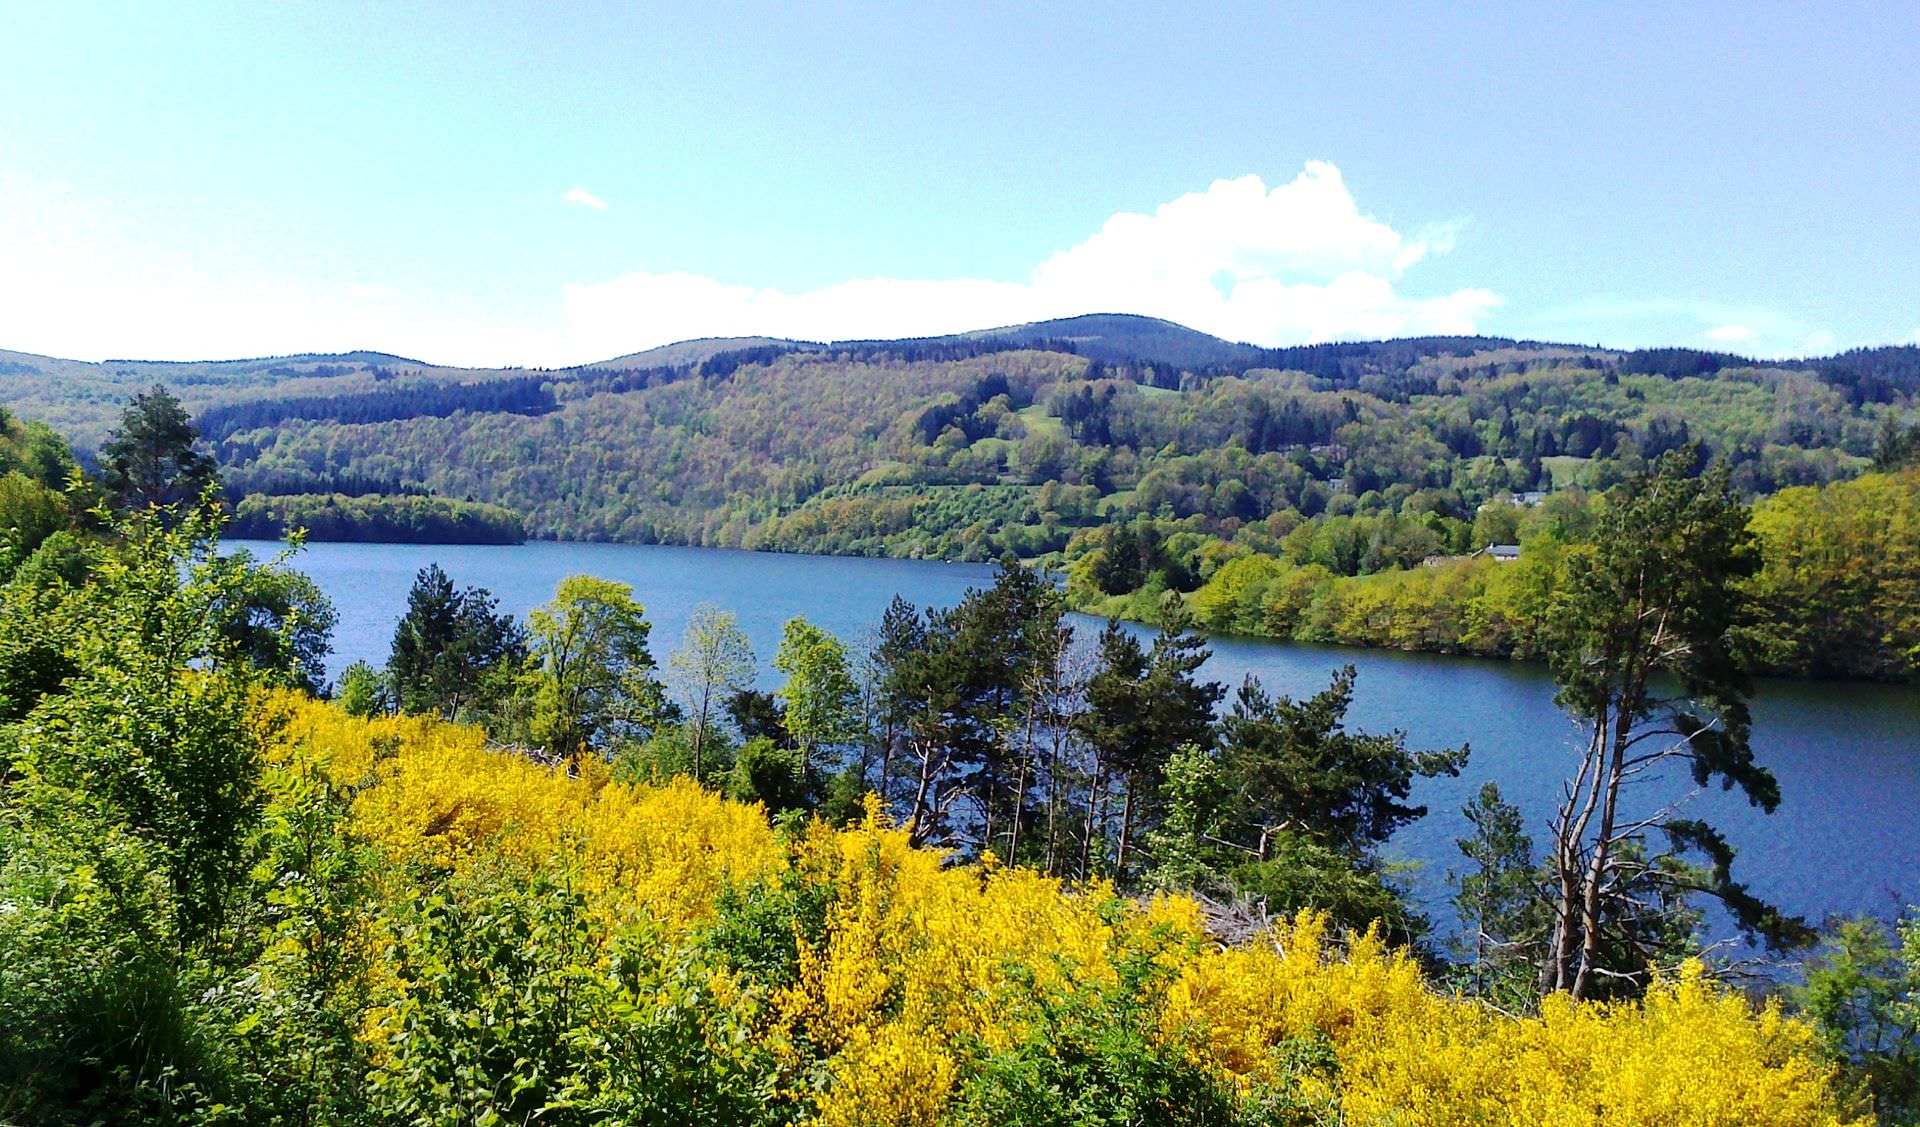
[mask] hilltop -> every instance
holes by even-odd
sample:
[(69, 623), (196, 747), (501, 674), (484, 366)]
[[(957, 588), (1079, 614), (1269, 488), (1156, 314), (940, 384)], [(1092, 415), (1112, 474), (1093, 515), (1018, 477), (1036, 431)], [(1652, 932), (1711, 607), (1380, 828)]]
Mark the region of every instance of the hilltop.
[(1920, 386), (1920, 349), (1905, 346), (1781, 363), (1682, 349), (1631, 351), (1486, 337), (1434, 337), (1261, 349), (1144, 316), (1094, 315), (914, 340), (806, 342), (757, 337), (688, 341), (566, 370), (463, 369), (369, 351), (232, 361), (88, 363), (0, 352), (0, 403), (68, 433), (85, 458), (112, 426), (125, 399), (156, 381), (168, 383), (193, 413), (235, 496), (433, 495), (512, 508), (533, 536), (968, 559), (1065, 552), (1078, 532), (1134, 518), (1267, 551), (1298, 524), (1342, 516), (1373, 521), (1343, 571), (1386, 570), (1467, 545), (1480, 506), (1501, 495), (1604, 486), (1627, 468), (1696, 438), (1734, 463), (1740, 487), (1754, 494), (1851, 477), (1869, 464), (1883, 426), (1911, 415)]

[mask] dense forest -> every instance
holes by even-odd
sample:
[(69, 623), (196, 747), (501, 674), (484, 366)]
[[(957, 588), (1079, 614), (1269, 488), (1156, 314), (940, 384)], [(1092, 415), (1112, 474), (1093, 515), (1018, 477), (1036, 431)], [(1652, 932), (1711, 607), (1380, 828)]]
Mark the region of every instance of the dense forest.
[(234, 508), (229, 534), (240, 538), (281, 539), (294, 530), (304, 530), (312, 540), (411, 543), (517, 544), (526, 539), (520, 516), (499, 506), (417, 495), (355, 495), (317, 494), (246, 495)]
[[(322, 684), (334, 609), (288, 561), (223, 551), (220, 491), (175, 402), (151, 394), (127, 411), (84, 478), (52, 431), (9, 421), (0, 431), (7, 541), (0, 601), (0, 1117), (19, 1122), (945, 1124), (1805, 1123), (1910, 1122), (1920, 1107), (1920, 919), (1836, 921), (1823, 935), (1755, 898), (1733, 870), (1734, 844), (1675, 806), (1645, 818), (1646, 787), (1728, 786), (1771, 810), (1780, 787), (1747, 743), (1744, 611), (1763, 564), (1756, 525), (1724, 466), (1696, 474), (1691, 450), (1670, 452), (1593, 503), (1591, 547), (1571, 549), (1542, 646), (1569, 719), (1594, 733), (1554, 818), (1530, 828), (1491, 783), (1472, 801), (1455, 901), (1472, 934), (1436, 936), (1377, 853), (1390, 833), (1427, 813), (1408, 798), (1417, 779), (1457, 772), (1470, 754), (1349, 727), (1352, 670), (1301, 700), (1199, 678), (1208, 646), (1174, 596), (1146, 639), (1112, 624), (1079, 641), (1062, 592), (1013, 560), (950, 609), (893, 604), (867, 653), (797, 617), (782, 632), (772, 693), (752, 688), (757, 661), (732, 615), (707, 606), (668, 644), (623, 584), (574, 575), (522, 621), (432, 566), (418, 575), (383, 668), (360, 663)], [(1701, 936), (1709, 903), (1800, 972), (1764, 990)]]
[[(250, 533), (287, 525), (264, 514), (299, 512), (317, 538), (507, 538), (516, 515), (528, 536), (970, 560), (1012, 555), (1072, 573), (1076, 606), (1151, 621), (1167, 589), (1182, 593), (1207, 629), (1374, 645), (1531, 657), (1529, 608), (1513, 602), (1583, 529), (1582, 506), (1671, 451), (1692, 450), (1696, 472), (1719, 461), (1745, 499), (1837, 486), (1871, 470), (1898, 471), (1920, 393), (1920, 349), (1900, 346), (1775, 364), (1687, 348), (1628, 351), (1458, 336), (1256, 350), (1146, 318), (1088, 317), (944, 338), (823, 344), (756, 339), (691, 342), (566, 371), (453, 371), (375, 353), (192, 365), (80, 365), (12, 354), (0, 392), (98, 442), (136, 380), (165, 379), (194, 418)], [(1819, 577), (1872, 592), (1855, 610), (1889, 599), (1882, 622), (1817, 628), (1808, 601), (1787, 595), (1817, 553), (1784, 558), (1753, 582), (1772, 615), (1768, 670), (1903, 679), (1914, 673), (1909, 557), (1900, 531), (1836, 525), (1857, 489), (1759, 509), (1769, 552), (1811, 534), (1877, 537), (1896, 550), (1845, 557), (1876, 561), (1874, 575)], [(1492, 545), (1521, 545), (1523, 565), (1496, 580), (1484, 553)], [(372, 495), (434, 497), (436, 502), (374, 502)]]
[[(1068, 550), (1068, 592), (1077, 610), (1153, 622), (1169, 591), (1183, 592), (1182, 605), (1210, 632), (1382, 648), (1534, 659), (1543, 657), (1570, 562), (1597, 546), (1600, 496), (1570, 489), (1532, 507), (1501, 499), (1479, 507), (1470, 536), (1444, 541), (1429, 527), (1387, 518), (1337, 516), (1297, 525), (1287, 536), (1254, 544), (1189, 530), (1176, 522), (1141, 520), (1091, 530), (1075, 537)], [(1821, 486), (1793, 487), (1761, 499), (1751, 510), (1751, 524), (1763, 565), (1741, 585), (1747, 599), (1741, 631), (1756, 669), (1772, 674), (1909, 682), (1920, 672), (1920, 464)], [(1467, 550), (1474, 545), (1513, 545), (1517, 559)]]

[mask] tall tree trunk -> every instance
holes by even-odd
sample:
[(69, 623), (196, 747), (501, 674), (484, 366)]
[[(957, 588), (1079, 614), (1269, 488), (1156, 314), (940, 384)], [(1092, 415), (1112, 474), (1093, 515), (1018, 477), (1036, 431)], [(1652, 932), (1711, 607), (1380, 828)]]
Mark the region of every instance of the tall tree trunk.
[(916, 750), (922, 763), (906, 827), (909, 841), (915, 844), (921, 843), (923, 831), (923, 819), (928, 808), (928, 798), (937, 773), (936, 760), (938, 752), (930, 742)]
[(1123, 778), (1124, 794), (1122, 808), (1122, 821), (1115, 865), (1115, 882), (1125, 882), (1134, 806), (1135, 780), (1134, 772), (1128, 770)]
[(1064, 739), (1060, 728), (1056, 725), (1053, 730), (1048, 770), (1047, 823), (1047, 843), (1044, 861), (1044, 870), (1050, 875), (1058, 876), (1061, 859), (1059, 851), (1060, 763)]
[(1554, 902), (1554, 922), (1541, 981), (1544, 993), (1571, 987), (1574, 940), (1573, 927), (1584, 895), (1580, 859), (1585, 832), (1598, 803), (1603, 783), (1602, 777), (1605, 760), (1607, 721), (1605, 713), (1595, 724), (1589, 746), (1573, 785), (1569, 788), (1554, 829), (1556, 894)]
[(882, 726), (882, 741), (880, 767), (877, 791), (883, 807), (890, 801), (891, 796), (893, 763), (895, 754), (896, 734), (890, 718)]
[(1100, 834), (1100, 812), (1101, 798), (1105, 783), (1104, 768), (1099, 752), (1095, 750), (1092, 780), (1088, 793), (1087, 816), (1083, 844), (1080, 875), (1083, 882), (1091, 878), (1093, 871), (1092, 862), (1096, 839)]

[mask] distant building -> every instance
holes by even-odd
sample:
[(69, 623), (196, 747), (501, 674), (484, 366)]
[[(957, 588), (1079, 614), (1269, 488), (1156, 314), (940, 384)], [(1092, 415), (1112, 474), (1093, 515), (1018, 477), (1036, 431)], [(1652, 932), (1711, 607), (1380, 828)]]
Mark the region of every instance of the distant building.
[(1549, 495), (1548, 491), (1535, 490), (1509, 494), (1504, 493), (1477, 506), (1477, 511), (1484, 511), (1504, 505), (1515, 505), (1527, 507), (1534, 507), (1544, 502)]
[(1520, 558), (1521, 550), (1520, 545), (1510, 544), (1492, 544), (1474, 554), (1487, 556), (1497, 562), (1503, 563), (1516, 561)]
[(1343, 477), (1334, 477), (1327, 479), (1326, 483), (1331, 493), (1338, 494), (1342, 494), (1347, 492), (1347, 480)]

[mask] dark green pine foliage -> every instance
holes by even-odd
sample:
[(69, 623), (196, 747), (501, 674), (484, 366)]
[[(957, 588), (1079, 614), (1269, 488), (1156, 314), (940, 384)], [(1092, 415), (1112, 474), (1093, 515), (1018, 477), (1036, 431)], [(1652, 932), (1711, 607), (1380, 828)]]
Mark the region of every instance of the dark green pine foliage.
[(147, 392), (135, 396), (123, 412), (119, 428), (110, 433), (100, 450), (102, 484), (118, 507), (175, 506), (195, 502), (218, 481), (215, 460), (195, 448), (198, 435), (184, 407), (164, 385), (156, 384)]
[[(1553, 823), (1553, 917), (1540, 984), (1580, 996), (1644, 985), (1653, 966), (1673, 956), (1674, 922), (1686, 920), (1685, 901), (1696, 893), (1718, 898), (1748, 934), (1782, 947), (1811, 937), (1803, 921), (1782, 916), (1729, 875), (1734, 850), (1712, 826), (1651, 803), (1647, 785), (1625, 789), (1641, 779), (1672, 784), (1681, 772), (1695, 785), (1737, 789), (1754, 805), (1770, 813), (1782, 798), (1775, 777), (1757, 762), (1750, 740), (1749, 607), (1741, 586), (1761, 564), (1745, 506), (1736, 500), (1724, 462), (1694, 477), (1700, 451), (1692, 445), (1669, 452), (1609, 496), (1589, 551), (1570, 554), (1565, 582), (1554, 598), (1549, 656), (1561, 707), (1587, 727), (1587, 748)], [(1688, 855), (1706, 860), (1705, 868), (1684, 860)]]
[(1458, 970), (1464, 989), (1511, 1010), (1525, 1009), (1537, 998), (1535, 959), (1546, 936), (1548, 919), (1546, 902), (1541, 893), (1545, 878), (1533, 855), (1533, 845), (1520, 810), (1504, 799), (1497, 783), (1486, 782), (1462, 811), (1473, 832), (1455, 842), (1469, 867), (1453, 875), (1455, 909), (1468, 935), (1458, 945), (1458, 954), (1467, 961)]
[(1225, 687), (1196, 678), (1211, 652), (1192, 628), (1192, 620), (1176, 596), (1168, 596), (1161, 609), (1162, 628), (1145, 649), (1133, 635), (1110, 620), (1099, 641), (1097, 668), (1086, 688), (1086, 710), (1080, 726), (1096, 757), (1094, 792), (1104, 798), (1104, 778), (1121, 786), (1121, 813), (1114, 858), (1115, 873), (1127, 875), (1136, 831), (1156, 816), (1160, 782), (1170, 758), (1183, 746), (1211, 747), (1213, 736), (1213, 711)]
[(1329, 848), (1359, 857), (1368, 855), (1400, 827), (1425, 815), (1426, 807), (1407, 803), (1414, 779), (1457, 775), (1469, 755), (1467, 747), (1433, 752), (1409, 750), (1403, 732), (1376, 734), (1347, 731), (1344, 718), (1352, 703), (1356, 671), (1349, 665), (1337, 672), (1326, 690), (1300, 701), (1272, 695), (1251, 677), (1241, 688), (1233, 708), (1223, 723), (1225, 768), (1237, 797), (1239, 821), (1254, 837), (1241, 843), (1265, 860), (1269, 835), (1283, 831), (1304, 835)]
[(388, 664), (391, 689), (401, 710), (409, 712), (436, 712), (452, 718), (509, 688), (504, 683), (524, 662), (527, 650), (523, 628), (509, 615), (497, 613), (495, 597), (481, 587), (458, 588), (437, 564), (420, 570), (409, 593), (407, 611), (396, 628)]

